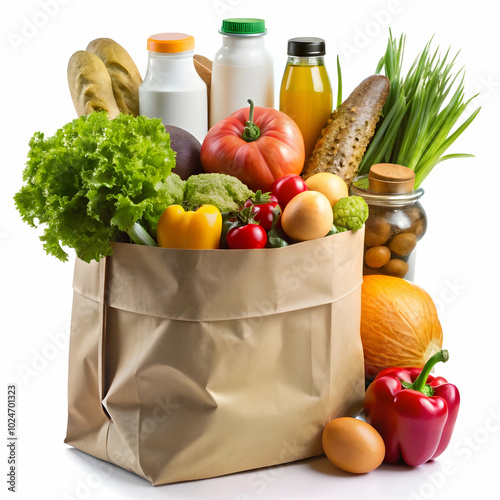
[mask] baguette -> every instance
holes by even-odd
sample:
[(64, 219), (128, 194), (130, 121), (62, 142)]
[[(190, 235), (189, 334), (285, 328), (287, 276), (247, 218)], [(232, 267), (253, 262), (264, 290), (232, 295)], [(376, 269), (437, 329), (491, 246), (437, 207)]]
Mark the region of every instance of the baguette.
[(311, 155), (307, 160), (302, 173), (304, 179), (321, 172), (329, 172), (337, 175), (343, 179), (349, 188), (358, 170), (367, 147), (374, 134), (383, 107), (388, 97), (390, 86), (389, 80), (385, 76), (379, 75), (372, 75), (361, 82), (344, 102), (334, 111), (323, 129)]
[(69, 87), (72, 99), (78, 116), (87, 115), (94, 111), (106, 111), (111, 119), (115, 118), (120, 111), (114, 97), (112, 86), (111, 79), (103, 61), (97, 55), (84, 51), (77, 51), (71, 57), (68, 64), (67, 73)]
[(136, 117), (139, 113), (139, 87), (142, 83), (142, 79), (138, 69), (132, 58), (122, 46), (110, 38), (99, 38), (90, 42), (87, 47), (86, 51), (94, 54), (100, 58), (103, 62), (111, 79), (112, 86), (114, 97), (120, 111), (125, 114), (130, 114)]

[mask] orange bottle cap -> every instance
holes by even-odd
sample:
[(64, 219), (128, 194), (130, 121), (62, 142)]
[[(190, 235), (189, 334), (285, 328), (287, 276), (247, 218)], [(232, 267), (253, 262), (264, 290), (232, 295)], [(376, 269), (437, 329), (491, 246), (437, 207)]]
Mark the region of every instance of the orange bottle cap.
[(195, 44), (194, 37), (183, 33), (161, 33), (149, 37), (147, 43), (147, 50), (149, 51), (163, 53), (174, 53), (183, 52), (195, 49)]

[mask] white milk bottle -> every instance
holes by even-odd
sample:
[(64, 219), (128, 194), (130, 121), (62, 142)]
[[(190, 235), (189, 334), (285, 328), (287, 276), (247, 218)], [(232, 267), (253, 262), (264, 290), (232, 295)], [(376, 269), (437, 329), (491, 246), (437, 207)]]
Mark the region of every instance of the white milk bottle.
[(210, 115), (209, 122), (210, 127), (228, 116), (235, 111), (248, 106), (248, 99), (253, 99), (255, 106), (268, 107), (274, 107), (274, 74), (272, 57), (266, 48), (264, 35), (266, 35), (265, 21), (261, 19), (243, 18), (224, 19), (220, 32), (223, 36), (223, 44), (216, 54), (213, 61), (211, 87)]
[(164, 33), (150, 36), (147, 41), (148, 57), (148, 64), (145, 77), (139, 89), (139, 114), (151, 117), (161, 118), (164, 125), (171, 125), (179, 127), (189, 132), (202, 142), (207, 132), (208, 118), (208, 102), (207, 87), (204, 81), (198, 76), (193, 61), (195, 43), (192, 36), (181, 33)]

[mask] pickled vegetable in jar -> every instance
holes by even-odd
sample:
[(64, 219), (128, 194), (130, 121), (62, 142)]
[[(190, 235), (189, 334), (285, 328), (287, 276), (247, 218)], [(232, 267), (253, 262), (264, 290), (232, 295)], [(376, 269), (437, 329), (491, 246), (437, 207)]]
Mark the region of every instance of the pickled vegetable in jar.
[(281, 84), (279, 109), (293, 119), (301, 130), (304, 141), (306, 159), (310, 156), (323, 128), (332, 114), (333, 98), (331, 85), (324, 61), (325, 49), (325, 42), (322, 38), (310, 37), (299, 37), (288, 40), (288, 58)]
[(350, 194), (362, 196), (369, 206), (369, 216), (365, 224), (364, 265), (362, 274), (381, 274), (400, 277), (409, 280), (414, 280), (416, 250), (417, 244), (426, 232), (427, 226), (427, 218), (424, 210), (419, 200), (424, 193), (422, 187), (414, 191), (414, 172), (406, 167), (393, 164), (376, 164), (371, 167), (369, 174), (355, 178), (350, 190)]

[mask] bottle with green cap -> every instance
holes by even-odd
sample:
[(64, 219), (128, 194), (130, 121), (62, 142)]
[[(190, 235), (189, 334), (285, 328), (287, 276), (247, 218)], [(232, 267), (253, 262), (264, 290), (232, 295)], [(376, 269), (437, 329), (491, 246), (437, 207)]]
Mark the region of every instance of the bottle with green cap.
[(256, 106), (267, 107), (274, 107), (274, 71), (272, 57), (265, 44), (265, 36), (267, 32), (264, 20), (251, 18), (234, 18), (223, 20), (219, 32), (222, 36), (222, 46), (216, 54), (213, 61), (210, 100), (210, 113), (209, 122), (211, 127), (234, 112), (247, 106), (248, 99), (252, 99)]

